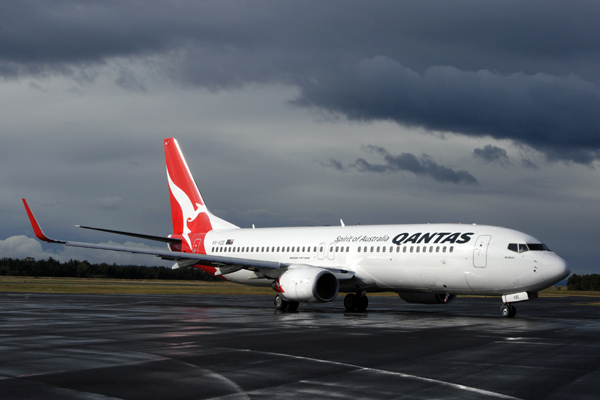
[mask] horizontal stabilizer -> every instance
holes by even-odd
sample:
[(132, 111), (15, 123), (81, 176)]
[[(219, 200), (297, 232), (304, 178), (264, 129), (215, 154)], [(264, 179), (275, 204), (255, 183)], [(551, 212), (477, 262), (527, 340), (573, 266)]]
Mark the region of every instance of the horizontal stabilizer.
[(104, 232), (117, 234), (139, 238), (155, 241), (164, 242), (173, 244), (177, 244), (181, 243), (181, 239), (175, 238), (166, 237), (149, 235), (136, 233), (113, 230), (98, 228), (76, 225), (76, 227)]

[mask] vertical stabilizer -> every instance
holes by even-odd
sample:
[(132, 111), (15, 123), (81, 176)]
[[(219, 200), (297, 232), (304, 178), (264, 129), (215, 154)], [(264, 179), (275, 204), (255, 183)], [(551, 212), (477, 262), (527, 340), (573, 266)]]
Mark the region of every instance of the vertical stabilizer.
[(214, 229), (233, 229), (238, 227), (213, 215), (208, 211), (185, 160), (176, 139), (170, 138), (164, 140), (167, 175), (169, 187), (173, 230), (174, 234), (181, 235), (189, 242), (188, 234), (193, 233), (205, 233)]

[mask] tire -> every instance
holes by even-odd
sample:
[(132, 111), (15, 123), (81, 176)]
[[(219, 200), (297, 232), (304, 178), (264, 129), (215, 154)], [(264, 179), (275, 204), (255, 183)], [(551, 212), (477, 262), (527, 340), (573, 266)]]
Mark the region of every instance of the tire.
[(289, 302), (283, 299), (281, 296), (277, 295), (276, 295), (274, 299), (274, 304), (276, 309), (284, 311), (287, 310), (288, 306), (289, 306)]
[(510, 306), (507, 304), (503, 304), (500, 309), (501, 316), (506, 318), (510, 317)]
[(508, 318), (514, 318), (516, 314), (516, 307), (511, 305), (509, 305), (509, 313)]
[(357, 295), (358, 303), (356, 309), (358, 311), (366, 311), (366, 310), (368, 307), (368, 302), (369, 304), (368, 298), (366, 295), (362, 296), (359, 296)]
[(345, 295), (344, 302), (344, 307), (345, 307), (347, 311), (356, 311), (358, 303), (358, 299), (356, 295), (352, 293)]
[(287, 311), (292, 312), (297, 311), (298, 307), (299, 307), (299, 303), (297, 302), (290, 302), (292, 301), (288, 302)]

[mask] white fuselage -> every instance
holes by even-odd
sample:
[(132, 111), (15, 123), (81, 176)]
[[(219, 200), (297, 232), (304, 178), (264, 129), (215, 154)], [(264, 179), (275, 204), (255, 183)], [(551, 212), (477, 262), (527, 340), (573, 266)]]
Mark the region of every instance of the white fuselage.
[[(207, 233), (204, 242), (205, 254), (279, 262), (285, 264), (317, 266), (343, 269), (355, 272), (355, 278), (348, 282), (340, 281), (340, 291), (379, 291), (498, 295), (521, 292), (536, 292), (557, 283), (569, 274), (568, 266), (560, 257), (548, 250), (518, 252), (508, 249), (510, 244), (540, 244), (534, 237), (514, 230), (492, 226), (452, 224), (418, 224), (412, 225), (382, 225), (360, 226), (241, 229), (212, 231)], [(238, 283), (260, 286), (270, 286), (274, 277), (247, 270), (240, 270), (226, 275), (226, 279)]]

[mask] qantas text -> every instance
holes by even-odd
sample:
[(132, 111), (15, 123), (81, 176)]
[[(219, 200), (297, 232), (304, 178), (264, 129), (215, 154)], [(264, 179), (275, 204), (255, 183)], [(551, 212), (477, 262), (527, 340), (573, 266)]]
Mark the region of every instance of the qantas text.
[(411, 233), (402, 233), (396, 236), (392, 240), (392, 242), (397, 245), (409, 243), (417, 244), (424, 243), (440, 243), (463, 244), (469, 242), (474, 232), (466, 233), (455, 232), (457, 233), (448, 232), (420, 233), (409, 234)]

